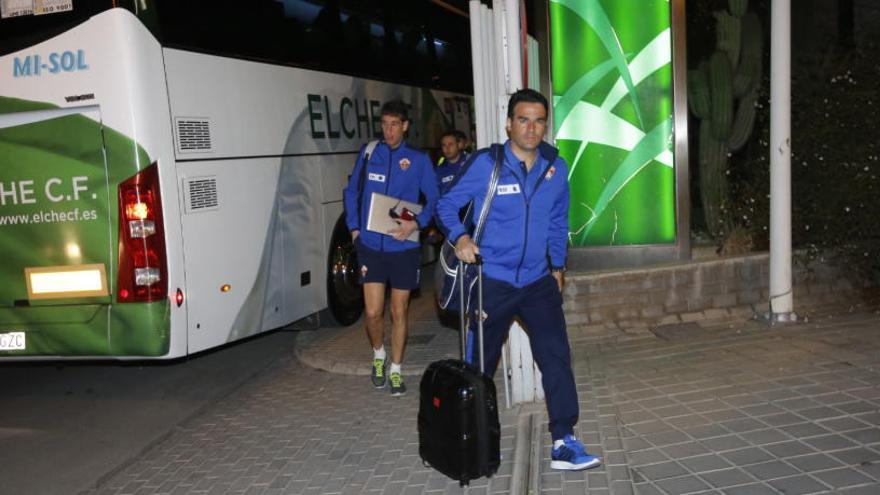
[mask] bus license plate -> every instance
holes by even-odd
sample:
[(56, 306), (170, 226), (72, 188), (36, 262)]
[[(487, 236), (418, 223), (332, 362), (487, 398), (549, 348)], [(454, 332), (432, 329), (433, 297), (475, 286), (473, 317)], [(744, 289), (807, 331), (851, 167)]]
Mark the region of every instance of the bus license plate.
[(0, 350), (26, 350), (26, 338), (24, 332), (11, 332), (0, 334)]

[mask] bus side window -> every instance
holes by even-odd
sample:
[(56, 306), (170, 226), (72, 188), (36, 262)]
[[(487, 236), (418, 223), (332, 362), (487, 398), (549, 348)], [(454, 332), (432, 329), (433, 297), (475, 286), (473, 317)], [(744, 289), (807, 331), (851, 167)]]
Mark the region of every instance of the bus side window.
[(470, 53), (468, 23), (466, 18), (447, 11), (426, 0), (254, 0), (247, 2), (236, 0), (120, 0), (120, 5), (132, 8), (165, 46), (288, 65), (300, 66), (407, 84), (467, 92), (471, 91)]

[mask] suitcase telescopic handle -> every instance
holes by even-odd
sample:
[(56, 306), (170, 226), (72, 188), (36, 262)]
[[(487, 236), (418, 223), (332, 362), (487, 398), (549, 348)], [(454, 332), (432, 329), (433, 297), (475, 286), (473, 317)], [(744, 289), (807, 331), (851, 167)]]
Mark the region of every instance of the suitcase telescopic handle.
[[(477, 326), (477, 338), (476, 340), (479, 344), (479, 365), (481, 373), (485, 373), (485, 362), (483, 342), (483, 259), (481, 255), (477, 254), (474, 264), (477, 266), (477, 302), (478, 306), (475, 315)], [(459, 287), (461, 343), (461, 352), (462, 360), (466, 361), (467, 340), (466, 311), (467, 307), (465, 295), (465, 263), (459, 259), (459, 273), (462, 275), (458, 277)]]

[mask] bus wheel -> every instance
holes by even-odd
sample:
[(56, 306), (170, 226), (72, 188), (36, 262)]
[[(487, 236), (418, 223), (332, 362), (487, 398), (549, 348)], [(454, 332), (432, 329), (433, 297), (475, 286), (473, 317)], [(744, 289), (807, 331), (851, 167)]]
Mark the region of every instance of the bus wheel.
[(350, 325), (359, 319), (363, 310), (363, 295), (362, 288), (359, 282), (357, 254), (349, 232), (342, 217), (338, 220), (331, 237), (328, 260), (328, 271), (327, 290), (329, 310), (333, 318), (339, 325), (346, 326)]

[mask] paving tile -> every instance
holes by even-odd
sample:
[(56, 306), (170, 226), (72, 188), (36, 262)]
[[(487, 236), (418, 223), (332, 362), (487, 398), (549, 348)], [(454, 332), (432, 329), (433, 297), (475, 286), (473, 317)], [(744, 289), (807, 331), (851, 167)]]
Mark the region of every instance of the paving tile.
[(830, 469), (842, 466), (842, 463), (838, 460), (826, 454), (819, 453), (789, 458), (785, 461), (804, 472), (812, 472)]
[(638, 495), (667, 495), (653, 484), (647, 483), (641, 483), (635, 485), (635, 493)]
[(627, 454), (632, 466), (637, 466), (661, 462), (669, 460), (669, 459), (660, 449), (654, 448), (635, 452)]
[(757, 420), (749, 418), (740, 419), (729, 421), (724, 421), (719, 424), (729, 431), (736, 433), (742, 433), (767, 428), (767, 424)]
[(802, 423), (786, 426), (781, 426), (780, 429), (789, 435), (795, 438), (802, 439), (821, 436), (829, 433), (829, 431), (813, 423)]
[(736, 435), (728, 435), (728, 436), (712, 438), (701, 440), (701, 443), (711, 450), (718, 452), (733, 450), (749, 446), (749, 444)]
[(844, 435), (853, 440), (864, 445), (871, 445), (880, 443), (880, 428), (873, 427), (864, 429), (845, 432)]
[(875, 412), (871, 412), (859, 414), (853, 416), (860, 420), (874, 425), (880, 425), (880, 412), (873, 411)]
[(771, 454), (757, 447), (748, 447), (748, 448), (733, 450), (722, 453), (721, 456), (723, 457), (736, 466), (741, 466), (769, 461), (775, 458)]
[(810, 420), (817, 421), (832, 418), (838, 418), (845, 414), (841, 411), (832, 407), (826, 406), (822, 406), (818, 407), (798, 410), (797, 413), (802, 416)]
[(684, 476), (680, 477), (661, 480), (656, 482), (657, 487), (658, 486), (667, 493), (680, 494), (691, 493), (705, 490), (710, 488), (709, 485), (695, 476)]
[(862, 429), (871, 426), (850, 416), (843, 417), (821, 421), (817, 423), (822, 427), (835, 432), (845, 432)]
[(810, 477), (805, 475), (799, 475), (790, 477), (777, 479), (768, 481), (767, 483), (783, 494), (790, 495), (803, 495), (820, 493), (827, 491), (827, 487), (821, 483)]
[(798, 396), (792, 398), (774, 401), (774, 405), (785, 409), (791, 411), (799, 412), (803, 410), (812, 409), (822, 405), (810, 398)]
[(693, 457), (679, 460), (679, 463), (686, 467), (689, 471), (696, 473), (725, 469), (731, 467), (731, 463), (719, 455), (712, 454)]
[(765, 462), (742, 467), (749, 473), (760, 480), (769, 480), (798, 474), (798, 471), (793, 467), (783, 462), (784, 461), (778, 461)]
[(704, 425), (687, 428), (683, 428), (683, 431), (695, 439), (704, 439), (728, 435), (731, 433), (722, 427), (714, 424), (710, 424), (708, 425)]
[(816, 452), (813, 448), (801, 442), (794, 440), (766, 445), (762, 445), (762, 448), (777, 458), (785, 458), (804, 455)]
[(855, 443), (842, 435), (833, 434), (809, 438), (802, 440), (806, 443), (821, 451), (825, 451), (838, 450), (855, 446)]
[(635, 495), (635, 491), (632, 483), (628, 481), (627, 482), (619, 481), (612, 481), (611, 485), (609, 488), (609, 493), (615, 495)]
[[(667, 407), (676, 406), (680, 406), (676, 401), (671, 398), (662, 396), (644, 400), (638, 401), (641, 406), (647, 410), (654, 412), (656, 415), (656, 410)], [(663, 393), (658, 391), (659, 395)]]
[[(709, 400), (701, 400), (693, 402), (688, 402), (682, 401), (686, 404), (688, 408), (696, 412), (706, 413), (714, 411), (727, 410), (729, 406), (728, 406), (722, 401), (715, 399), (711, 399)], [(681, 402), (681, 398), (678, 398)]]
[(604, 473), (592, 471), (589, 471), (586, 476), (587, 478), (587, 485), (590, 490), (598, 488), (608, 488), (609, 484), (608, 476)]
[(841, 495), (877, 495), (878, 491), (878, 488), (876, 484), (872, 484), (863, 486), (850, 488), (839, 490), (834, 493)]
[(651, 434), (664, 432), (672, 429), (671, 426), (662, 421), (656, 420), (646, 421), (633, 424), (626, 424), (627, 429), (639, 435), (646, 436)]
[(740, 469), (734, 468), (722, 470), (702, 473), (699, 476), (705, 480), (713, 486), (719, 488), (734, 486), (753, 482), (756, 480)]
[(861, 447), (830, 452), (828, 454), (848, 465), (863, 465), (880, 461), (880, 454), (873, 450)]
[(732, 409), (724, 409), (724, 410), (705, 412), (702, 414), (707, 418), (713, 422), (718, 423), (725, 421), (745, 418), (747, 416), (743, 413)]
[(842, 404), (850, 403), (852, 401), (853, 397), (847, 394), (840, 392), (830, 392), (832, 393), (819, 394), (812, 397), (816, 401), (826, 405), (834, 405), (840, 409), (838, 406)]
[(750, 484), (726, 488), (722, 491), (726, 495), (775, 495), (779, 492), (769, 486), (759, 483)]
[(777, 414), (784, 413), (784, 410), (770, 403), (762, 403), (757, 405), (742, 407), (741, 410), (745, 415), (753, 417), (762, 417), (762, 421), (764, 421), (763, 416), (773, 415)]
[(672, 459), (681, 459), (695, 456), (709, 453), (711, 451), (698, 442), (694, 441), (672, 445), (662, 448), (663, 452)]
[(673, 461), (669, 461), (632, 468), (646, 479), (651, 481), (655, 481), (668, 478), (676, 477), (688, 474), (686, 470), (678, 463)]
[(742, 433), (738, 436), (754, 445), (762, 446), (768, 444), (777, 443), (789, 440), (790, 436), (787, 435), (780, 430), (776, 429), (766, 429), (762, 430), (758, 430)]
[(691, 440), (691, 438), (683, 432), (678, 430), (670, 430), (659, 433), (644, 435), (645, 439), (654, 445), (660, 447), (681, 443)]
[(877, 406), (867, 401), (854, 401), (843, 403), (835, 404), (835, 408), (849, 414), (856, 414), (877, 411)]
[(840, 488), (865, 484), (872, 483), (875, 481), (864, 474), (850, 468), (840, 468), (827, 471), (812, 473), (813, 476), (826, 484), (835, 488)]
[(804, 418), (792, 412), (783, 412), (760, 417), (761, 421), (771, 426), (777, 426), (792, 425), (804, 422)]

